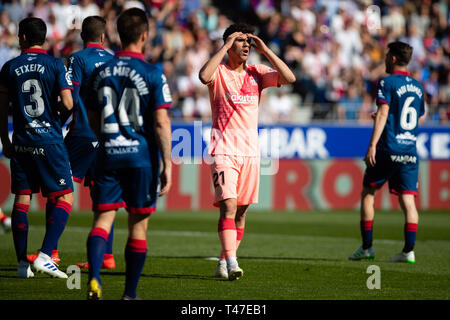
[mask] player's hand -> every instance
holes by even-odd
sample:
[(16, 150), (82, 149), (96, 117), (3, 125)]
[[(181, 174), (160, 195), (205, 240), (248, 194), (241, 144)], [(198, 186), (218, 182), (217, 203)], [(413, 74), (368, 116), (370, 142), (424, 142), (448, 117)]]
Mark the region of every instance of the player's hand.
[(169, 192), (172, 182), (171, 168), (169, 168), (165, 167), (161, 173), (160, 177), (161, 189), (159, 193), (159, 197), (163, 196)]
[(372, 112), (371, 114), (370, 112), (370, 116), (372, 120), (375, 120), (377, 113), (376, 112)]
[(376, 163), (375, 157), (376, 155), (376, 147), (369, 147), (369, 148), (366, 154), (365, 159), (364, 159), (367, 166), (368, 167), (374, 167)]
[(241, 32), (235, 32), (228, 36), (228, 37), (224, 45), (227, 49), (231, 49), (232, 46), (237, 37), (245, 35)]
[(251, 45), (258, 53), (263, 54), (267, 51), (268, 47), (266, 45), (263, 41), (263, 40), (256, 36), (252, 34), (246, 34), (248, 38), (252, 39), (253, 41), (252, 45)]

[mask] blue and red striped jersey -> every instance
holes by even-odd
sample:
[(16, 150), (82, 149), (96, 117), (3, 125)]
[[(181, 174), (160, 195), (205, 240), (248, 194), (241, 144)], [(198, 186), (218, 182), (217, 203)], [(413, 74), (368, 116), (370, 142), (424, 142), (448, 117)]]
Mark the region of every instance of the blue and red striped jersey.
[(13, 121), (13, 143), (28, 146), (43, 145), (48, 144), (61, 143), (63, 138), (59, 116), (57, 110), (58, 97), (61, 91), (67, 89), (72, 90), (72, 83), (70, 78), (62, 61), (49, 55), (42, 49), (33, 49), (25, 50), (17, 57), (8, 61), (2, 68), (1, 72), (0, 83), (1, 90), (7, 93), (12, 103)]

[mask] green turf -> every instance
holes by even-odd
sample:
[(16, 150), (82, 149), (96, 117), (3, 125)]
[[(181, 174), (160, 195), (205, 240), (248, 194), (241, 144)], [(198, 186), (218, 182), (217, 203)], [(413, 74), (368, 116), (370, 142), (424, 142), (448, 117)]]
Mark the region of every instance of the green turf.
[[(217, 262), (208, 258), (217, 257), (220, 247), (217, 232), (218, 212), (186, 212), (157, 212), (150, 219), (148, 237), (149, 252), (137, 293), (144, 299), (180, 300), (209, 299), (219, 300), (236, 299), (254, 300), (351, 299), (450, 299), (450, 212), (422, 211), (415, 251), (417, 260), (415, 264), (397, 264), (386, 262), (389, 258), (400, 251), (403, 245), (403, 215), (398, 212), (377, 212), (374, 228), (374, 246), (377, 258), (373, 261), (356, 262), (347, 260), (347, 256), (360, 245), (359, 212), (249, 212), (244, 238), (238, 253), (240, 266), (244, 269), (244, 278), (233, 282), (214, 279), (213, 275)], [(41, 274), (32, 279), (17, 279), (15, 256), (11, 234), (0, 234), (0, 299), (85, 299), (87, 279), (87, 272), (83, 271), (81, 275), (81, 289), (68, 289), (65, 279), (53, 279)], [(64, 272), (69, 265), (86, 260), (86, 238), (92, 222), (92, 215), (88, 212), (73, 212), (59, 245), (60, 254), (62, 261), (61, 268)], [(102, 272), (104, 299), (120, 299), (124, 285), (124, 246), (127, 236), (127, 220), (125, 211), (120, 211), (117, 215), (114, 248), (117, 266), (115, 270)], [(40, 247), (44, 231), (44, 213), (32, 211), (29, 215), (30, 225), (28, 248), (30, 253)], [(372, 264), (381, 267), (381, 290), (369, 290), (365, 284), (369, 275), (366, 268)]]

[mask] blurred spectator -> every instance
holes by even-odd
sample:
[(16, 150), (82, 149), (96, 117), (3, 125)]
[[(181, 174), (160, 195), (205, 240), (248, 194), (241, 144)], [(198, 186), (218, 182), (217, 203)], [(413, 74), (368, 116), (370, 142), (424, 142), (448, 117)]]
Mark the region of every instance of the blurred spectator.
[[(82, 43), (79, 35), (82, 19), (90, 15), (102, 15), (107, 22), (105, 47), (112, 52), (119, 50), (120, 42), (116, 28), (116, 19), (123, 10), (130, 7), (141, 7), (149, 13), (149, 38), (144, 50), (144, 57), (162, 69), (166, 75), (173, 98), (172, 116), (187, 119), (208, 119), (210, 111), (203, 87), (198, 79), (198, 71), (205, 61), (222, 46), (223, 31), (232, 23), (243, 20), (256, 26), (258, 36), (278, 55), (286, 62), (296, 75), (297, 81), (284, 92), (261, 95), (261, 106), (267, 121), (295, 121), (301, 100), (303, 110), (311, 108), (313, 120), (338, 120), (349, 119), (370, 122), (370, 114), (375, 108), (374, 100), (378, 78), (385, 76), (384, 56), (388, 42), (399, 40), (407, 42), (414, 48), (409, 68), (413, 77), (422, 83), (426, 95), (428, 112), (427, 121), (448, 122), (450, 110), (450, 90), (449, 86), (450, 58), (449, 15), (448, 0), (427, 0), (419, 2), (414, 0), (244, 0), (191, 0), (9, 0), (0, 2), (0, 65), (19, 54), (17, 35), (18, 22), (28, 15), (40, 16), (48, 25), (48, 38), (45, 46), (49, 54), (66, 59), (72, 52), (81, 49)], [(268, 63), (265, 57), (252, 51), (248, 63)]]

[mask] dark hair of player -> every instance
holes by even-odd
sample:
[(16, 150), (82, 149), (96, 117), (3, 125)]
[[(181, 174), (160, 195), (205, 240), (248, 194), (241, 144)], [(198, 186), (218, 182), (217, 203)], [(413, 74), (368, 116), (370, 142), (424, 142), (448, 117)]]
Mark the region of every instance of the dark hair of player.
[(409, 62), (411, 58), (413, 50), (413, 48), (408, 44), (400, 41), (396, 41), (388, 44), (389, 51), (391, 55), (396, 57), (397, 59), (396, 64), (400, 66), (406, 66)]
[(122, 42), (122, 47), (125, 47), (130, 44), (136, 42), (143, 33), (148, 31), (149, 26), (147, 17), (146, 13), (142, 10), (137, 8), (131, 8), (121, 13), (117, 21), (117, 28), (121, 42)]
[(245, 34), (246, 33), (253, 34), (255, 31), (255, 27), (245, 23), (237, 23), (230, 25), (225, 31), (223, 35), (223, 41), (226, 42), (227, 38), (232, 34), (236, 32), (241, 32)]
[(84, 42), (98, 42), (101, 40), (101, 36), (104, 32), (105, 34), (106, 26), (106, 20), (99, 16), (89, 16), (83, 20), (82, 27), (81, 38), (82, 38)]
[(42, 19), (34, 17), (30, 17), (24, 19), (20, 21), (19, 26), (19, 30), (18, 34), (20, 39), (25, 34), (27, 46), (32, 46), (37, 45), (42, 46), (44, 43), (46, 38), (47, 28), (45, 23)]

